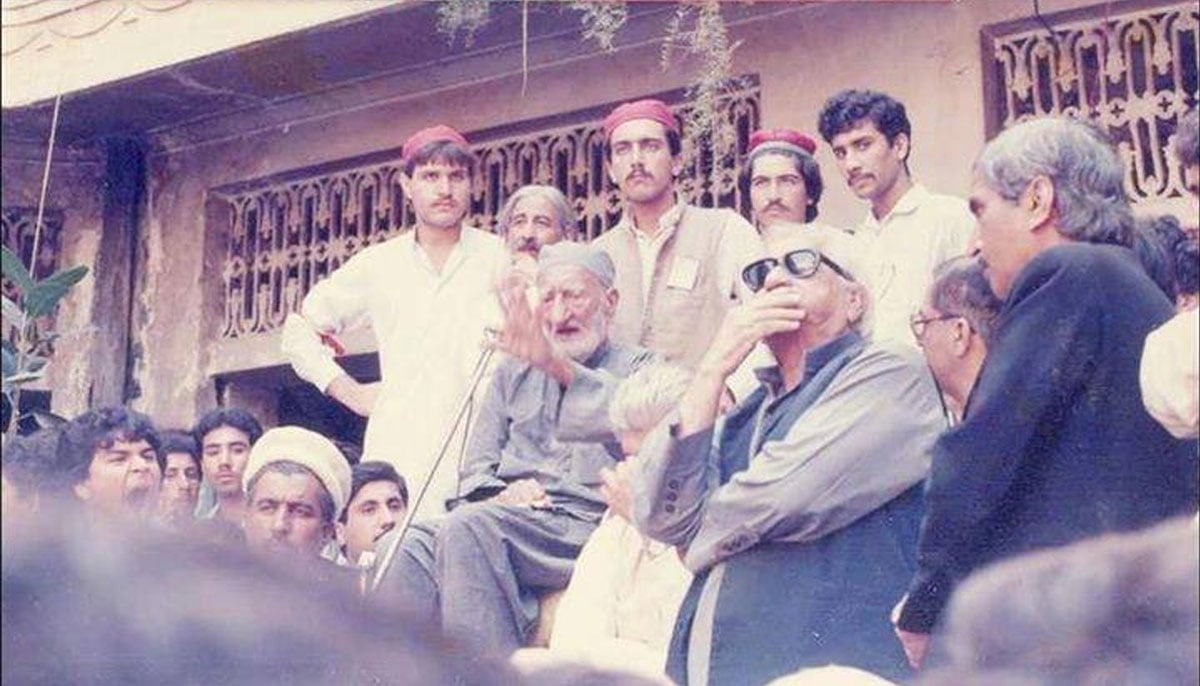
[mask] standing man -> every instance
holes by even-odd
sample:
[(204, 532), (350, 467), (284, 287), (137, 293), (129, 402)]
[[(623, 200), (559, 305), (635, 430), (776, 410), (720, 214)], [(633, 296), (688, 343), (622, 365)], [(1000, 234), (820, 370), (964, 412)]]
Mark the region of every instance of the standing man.
[(823, 138), (831, 146), (839, 169), (854, 195), (870, 203), (870, 209), (856, 233), (870, 244), (868, 251), (874, 273), (871, 281), (877, 307), (874, 337), (878, 340), (891, 339), (914, 343), (907, 320), (919, 308), (930, 285), (934, 267), (965, 252), (975, 225), (965, 202), (960, 199), (933, 193), (914, 181), (907, 162), (912, 148), (911, 127), (903, 104), (884, 93), (866, 90), (845, 90), (829, 98), (819, 116), (818, 127)]
[(744, 173), (752, 208), (754, 222), (760, 232), (776, 222), (787, 222), (799, 225), (812, 223), (818, 215), (818, 204), (823, 191), (823, 184), (818, 163), (813, 156), (818, 144), (810, 137), (794, 129), (756, 130), (749, 139), (749, 150)]
[(542, 247), (564, 240), (576, 240), (578, 232), (575, 215), (569, 202), (560, 190), (554, 186), (530, 184), (517, 189), (506, 201), (498, 216), (498, 232), (504, 238), (507, 248), (514, 256), (523, 255), (536, 260)]
[(244, 409), (232, 407), (219, 407), (205, 413), (192, 430), (192, 434), (200, 448), (202, 473), (216, 500), (209, 508), (199, 512), (199, 518), (214, 520), (232, 526), (240, 526), (245, 505), (245, 497), (242, 489), (243, 475), (252, 446), (262, 434), (262, 427), (256, 418)]
[[(283, 350), (297, 374), (368, 420), (362, 459), (389, 461), (418, 488), (432, 477), (429, 490), (431, 512), (444, 511), (444, 501), (456, 495), (455, 459), (446, 459), (435, 475), (434, 463), (479, 358), (486, 325), (497, 312), (493, 290), (508, 261), (502, 240), (486, 232), (464, 225), (476, 160), (465, 138), (451, 127), (441, 125), (416, 132), (403, 146), (401, 185), (416, 214), (416, 226), (412, 231), (360, 251), (307, 294), (299, 313), (288, 316), (282, 335)], [(369, 322), (378, 344), (382, 382), (365, 386), (351, 377), (334, 361), (333, 352), (321, 342)], [(453, 439), (449, 445), (462, 445), (461, 439)], [(456, 437), (468, 429), (460, 426)]]
[(989, 142), (975, 164), (970, 206), (979, 223), (978, 235), (987, 278), (997, 296), (1004, 300), (983, 368), (962, 423), (942, 436), (935, 446), (917, 560), (918, 569), (897, 619), (897, 631), (913, 665), (919, 665), (943, 610), (955, 587), (974, 571), (997, 560), (1114, 531), (1134, 530), (1196, 508), (1196, 457), (1193, 446), (1175, 440), (1144, 411), (1138, 388), (1138, 370), (1145, 335), (1170, 317), (1173, 307), (1145, 274), (1129, 249), (1133, 224), (1123, 187), (1124, 167), (1102, 133), (1085, 123), (1063, 118), (1045, 118), (1016, 125)]
[(762, 244), (754, 228), (733, 210), (700, 208), (687, 204), (676, 196), (674, 180), (681, 170), (681, 136), (678, 122), (667, 106), (658, 100), (642, 100), (619, 106), (603, 121), (610, 178), (619, 188), (626, 206), (621, 220), (594, 243), (610, 255), (616, 269), (616, 286), (621, 295), (613, 322), (612, 335), (614, 342), (647, 347), (671, 362), (695, 368), (734, 298), (746, 294), (739, 278), (743, 267), (762, 256)]

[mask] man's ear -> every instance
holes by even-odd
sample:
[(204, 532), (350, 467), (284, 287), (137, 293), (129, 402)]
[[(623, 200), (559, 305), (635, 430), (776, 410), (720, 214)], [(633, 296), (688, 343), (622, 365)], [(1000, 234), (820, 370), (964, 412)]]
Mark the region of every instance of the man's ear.
[(399, 179), (405, 199), (406, 198), (410, 197), (411, 177), (403, 171), (399, 175)]
[(684, 166), (682, 154), (673, 156), (671, 169), (672, 173), (672, 178), (676, 179), (680, 177), (683, 171)]
[(848, 298), (847, 321), (852, 325), (859, 323), (864, 319), (866, 312), (867, 305), (865, 289), (861, 284), (851, 283), (848, 289)]
[(87, 481), (83, 481), (74, 485), (72, 489), (76, 497), (81, 500), (86, 501), (90, 500), (92, 496), (92, 492)]
[(334, 539), (339, 546), (344, 546), (346, 533), (345, 534), (346, 525), (339, 521), (338, 521), (333, 524), (334, 529), (333, 534)]
[(1031, 182), (1019, 201), (1028, 214), (1027, 227), (1029, 231), (1034, 231), (1056, 219), (1055, 202), (1055, 190), (1053, 184), (1049, 178), (1043, 175), (1038, 175)]
[(964, 319), (960, 317), (953, 320), (953, 352), (958, 357), (964, 357), (970, 349), (973, 333), (969, 323)]
[(606, 313), (611, 317), (615, 312), (619, 303), (619, 291), (615, 288), (609, 288), (605, 293), (605, 299)]
[(909, 155), (911, 142), (909, 136), (904, 133), (897, 133), (889, 144), (899, 160), (906, 162)]

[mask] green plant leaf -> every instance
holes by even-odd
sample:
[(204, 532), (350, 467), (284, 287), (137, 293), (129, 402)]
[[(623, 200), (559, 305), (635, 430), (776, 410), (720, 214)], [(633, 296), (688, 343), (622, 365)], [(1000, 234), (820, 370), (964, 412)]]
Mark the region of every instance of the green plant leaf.
[(58, 303), (74, 285), (83, 279), (88, 274), (88, 267), (80, 265), (61, 270), (33, 285), (32, 289), (26, 293), (24, 298), (26, 310), (30, 317), (39, 317), (51, 314)]
[(44, 373), (44, 369), (48, 363), (48, 359), (44, 357), (36, 355), (30, 355), (24, 358), (24, 371), (33, 373), (34, 372)]
[(20, 257), (5, 246), (0, 246), (0, 269), (5, 277), (11, 280), (24, 296), (35, 286), (32, 277)]

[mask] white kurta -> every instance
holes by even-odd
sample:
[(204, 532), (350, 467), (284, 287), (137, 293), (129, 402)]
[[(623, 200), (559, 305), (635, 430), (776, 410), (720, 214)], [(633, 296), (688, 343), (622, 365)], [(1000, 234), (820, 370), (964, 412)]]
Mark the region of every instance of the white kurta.
[(1200, 432), (1200, 321), (1200, 310), (1192, 310), (1177, 315), (1171, 320), (1147, 336), (1140, 370), (1140, 382), (1144, 403), (1148, 412), (1172, 434), (1178, 438), (1195, 438)]
[[(302, 305), (301, 316), (289, 315), (282, 332), (283, 351), (298, 375), (324, 391), (343, 371), (334, 360), (332, 351), (320, 342), (318, 331), (337, 335), (368, 323), (373, 329), (380, 357), (381, 387), (366, 429), (363, 458), (393, 463), (415, 494), (428, 477), (481, 353), (485, 327), (499, 323), (500, 315), (494, 288), (509, 260), (501, 238), (466, 226), (439, 274), (411, 232), (361, 251), (309, 291)], [(461, 427), (434, 478), (421, 508), (423, 516), (443, 512), (445, 500), (457, 495), (458, 449), (463, 445)], [(486, 389), (486, 377), (476, 396)]]
[(975, 221), (965, 201), (955, 197), (931, 193), (923, 185), (915, 184), (897, 203), (890, 213), (878, 221), (870, 211), (854, 234), (868, 243), (868, 256), (872, 264), (871, 286), (874, 300), (873, 340), (895, 340), (915, 344), (909, 323), (911, 315), (919, 309), (932, 282), (933, 271), (942, 262), (964, 254), (975, 227)]

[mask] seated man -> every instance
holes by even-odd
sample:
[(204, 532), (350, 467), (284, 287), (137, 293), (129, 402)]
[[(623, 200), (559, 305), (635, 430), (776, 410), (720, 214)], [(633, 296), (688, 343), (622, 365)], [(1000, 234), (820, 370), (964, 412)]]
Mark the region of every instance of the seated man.
[(681, 368), (664, 365), (644, 366), (617, 387), (609, 410), (610, 422), (620, 441), (627, 460), (602, 473), (606, 484), (601, 488), (610, 509), (582, 550), (569, 585), (557, 608), (549, 649), (552, 654), (611, 668), (621, 668), (656, 677), (663, 674), (672, 629), (679, 606), (691, 580), (691, 574), (682, 564), (674, 548), (641, 535), (631, 523), (632, 496), (627, 477), (645, 435), (675, 408), (690, 381), (690, 374)]
[(103, 518), (118, 516), (131, 517), (138, 520), (148, 520), (156, 511), (163, 464), (158, 433), (147, 416), (122, 407), (107, 407), (87, 412), (73, 419), (64, 426), (58, 444), (55, 470), (58, 483), (65, 495), (72, 496), (83, 504), (86, 514)]
[(253, 550), (273, 554), (286, 554), (302, 560), (319, 561), (322, 550), (334, 537), (334, 525), (347, 501), (351, 485), (351, 469), (344, 456), (330, 440), (319, 434), (297, 426), (271, 428), (254, 445), (246, 462), (243, 478), (246, 501), (242, 524), (247, 545)]
[(346, 566), (363, 567), (372, 565), (377, 542), (404, 520), (408, 505), (408, 492), (405, 480), (390, 463), (372, 460), (355, 464), (351, 469), (351, 486), (348, 504), (336, 523), (336, 532), (339, 549), (339, 564)]
[(934, 272), (934, 280), (924, 305), (911, 319), (912, 333), (922, 351), (955, 421), (961, 420), (986, 358), (988, 340), (992, 335), (996, 317), (1003, 304), (995, 295), (988, 283), (981, 264), (977, 257), (957, 257), (939, 265)]
[(513, 357), (499, 363), (480, 409), (461, 469), (458, 505), (444, 518), (408, 530), (385, 581), (416, 611), (434, 616), (439, 608), (445, 632), (463, 637), (472, 647), (507, 655), (523, 645), (535, 621), (539, 594), (565, 587), (581, 547), (599, 520), (605, 506), (599, 492), (601, 470), (621, 457), (604, 415), (616, 378), (628, 375), (650, 355), (646, 351), (608, 343), (608, 329), (617, 300), (613, 266), (606, 254), (585, 245), (565, 241), (542, 249), (537, 278), (540, 302), (535, 315), (529, 308), (524, 287), (508, 281), (500, 294), (507, 320), (497, 345)]
[[(887, 618), (912, 569), (922, 506), (920, 485), (928, 470), (930, 448), (946, 424), (932, 379), (916, 351), (899, 342), (876, 344), (867, 339), (872, 306), (852, 237), (830, 228), (775, 225), (765, 235), (769, 257), (746, 267), (742, 276), (756, 294), (726, 317), (674, 416), (650, 434), (643, 446), (634, 480), (634, 517), (643, 534), (682, 547), (684, 564), (697, 575), (681, 607), (668, 659), (668, 675), (681, 684), (760, 684), (801, 668), (837, 664), (867, 670), (893, 680), (911, 673), (901, 649), (887, 645), (892, 632)], [(714, 427), (724, 382), (759, 341), (764, 341), (779, 364), (758, 372), (764, 384), (727, 418), (712, 456)]]

